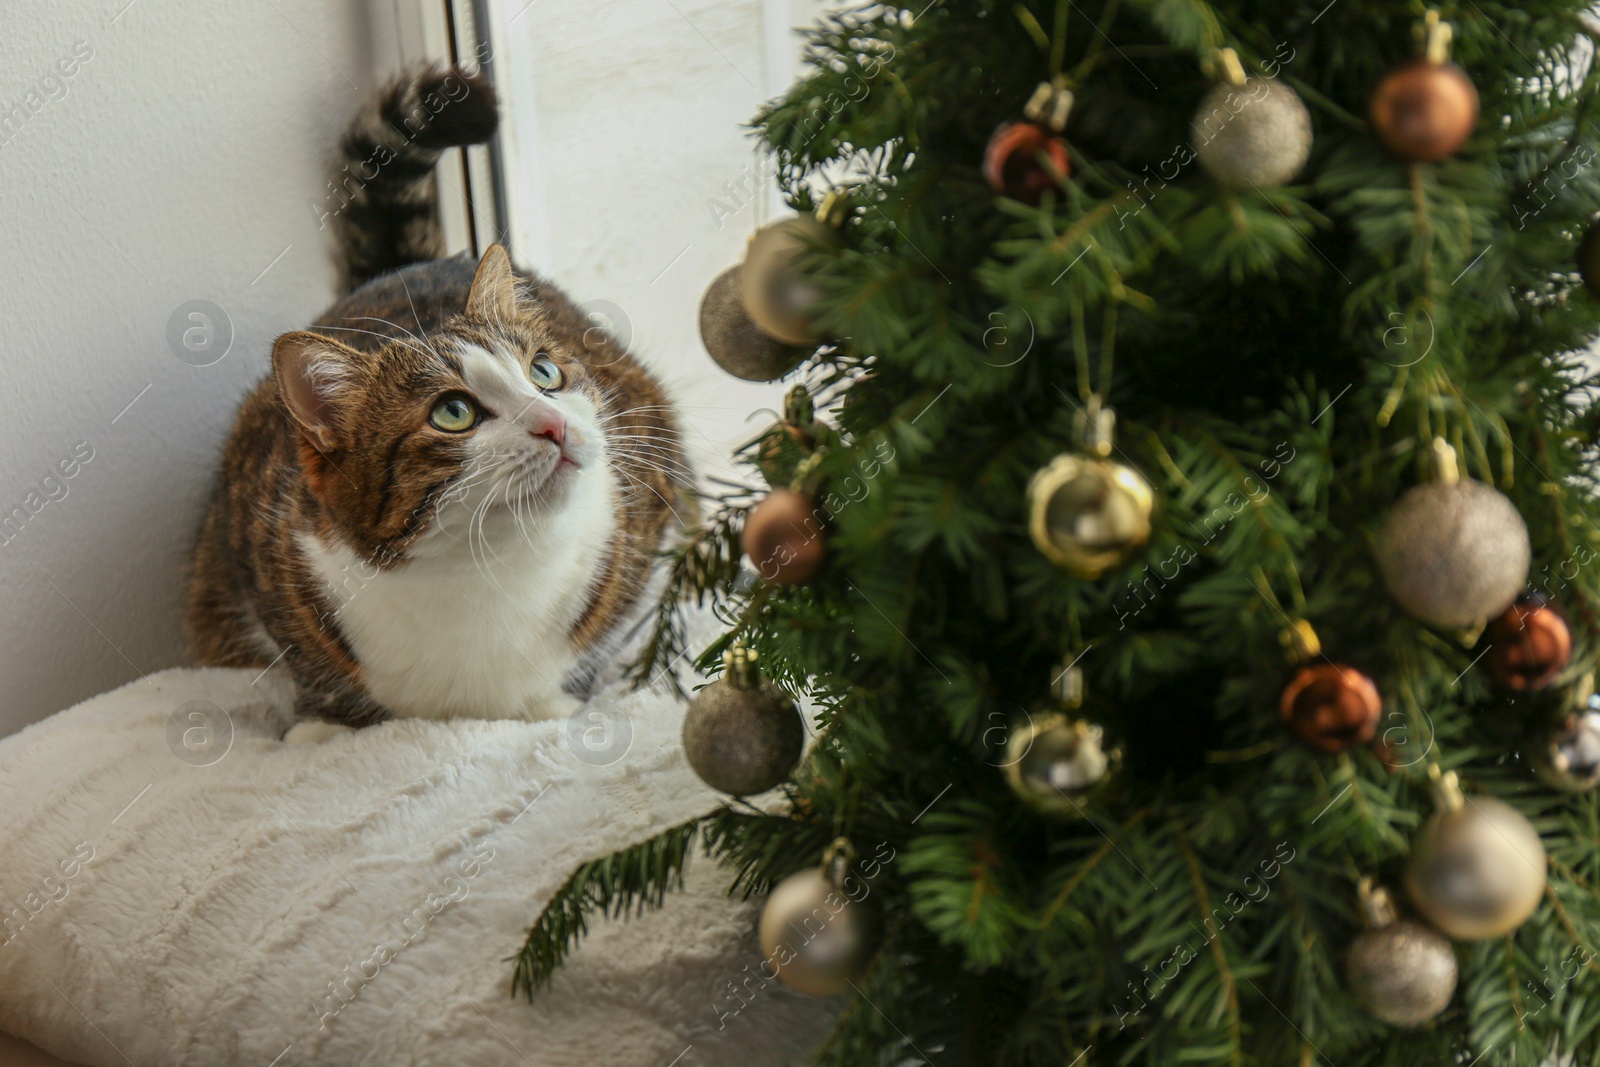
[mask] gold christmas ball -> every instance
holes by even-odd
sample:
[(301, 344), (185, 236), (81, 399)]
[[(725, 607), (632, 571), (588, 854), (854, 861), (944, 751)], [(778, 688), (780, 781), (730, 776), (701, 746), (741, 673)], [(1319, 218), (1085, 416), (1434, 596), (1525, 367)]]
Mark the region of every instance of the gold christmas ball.
[(1406, 161), (1424, 163), (1439, 162), (1456, 152), (1471, 134), (1478, 117), (1479, 98), (1471, 79), (1456, 64), (1417, 59), (1388, 73), (1375, 90), (1370, 103), (1370, 117), (1379, 140), (1393, 153)]
[(1376, 537), (1375, 552), (1384, 581), (1395, 601), (1408, 613), (1422, 621), (1443, 628), (1468, 629), (1500, 614), (1524, 591), (1531, 559), (1529, 536), (1524, 521), (1510, 500), (1490, 485), (1469, 480), (1429, 482), (1409, 489), (1394, 506)]
[(1202, 101), (1191, 123), (1191, 140), (1200, 163), (1222, 186), (1238, 192), (1270, 189), (1292, 180), (1303, 169), (1312, 148), (1311, 115), (1297, 93), (1279, 80), (1251, 76), (1241, 87), (1225, 83), (1216, 86)]
[(1565, 792), (1584, 792), (1600, 786), (1600, 711), (1595, 710), (1596, 698), (1591, 698), (1589, 710), (1570, 716), (1532, 749), (1530, 761), (1539, 777), (1552, 787)]
[(823, 338), (811, 321), (813, 308), (822, 293), (798, 266), (799, 258), (815, 245), (832, 239), (833, 231), (814, 216), (802, 215), (776, 222), (760, 229), (750, 238), (740, 278), (742, 300), (745, 310), (758, 328), (779, 341), (791, 345), (815, 345)]
[(1059, 712), (1037, 713), (1013, 725), (1007, 740), (1004, 773), (1009, 786), (1027, 805), (1047, 815), (1082, 817), (1081, 801), (1107, 777), (1112, 761), (1104, 751), (1102, 728)]
[(1417, 909), (1433, 926), (1455, 940), (1476, 940), (1502, 936), (1514, 930), (1533, 913), (1543, 896), (1548, 858), (1541, 840), (1531, 823), (1511, 806), (1488, 796), (1466, 796), (1457, 807), (1447, 806), (1430, 817), (1414, 839), (1404, 878), (1406, 889)]
[(1061, 455), (1035, 475), (1029, 487), (1030, 535), (1041, 552), (1082, 579), (1093, 579), (1125, 561), (1150, 538), (1155, 496), (1148, 482), (1133, 468), (1108, 459), (1069, 453)]
[(841, 992), (863, 974), (883, 939), (881, 915), (868, 882), (849, 874), (837, 881), (814, 867), (792, 875), (774, 886), (759, 919), (758, 935), (764, 957), (781, 981), (798, 991), (815, 996), (828, 996)]
[(739, 797), (766, 792), (785, 781), (800, 759), (805, 733), (798, 707), (786, 693), (756, 671), (754, 653), (741, 648), (729, 653), (726, 674), (699, 691), (692, 699), (684, 719), (682, 738), (686, 756), (694, 772), (711, 788)]
[(785, 585), (799, 585), (809, 581), (821, 567), (826, 557), (822, 520), (815, 500), (809, 495), (790, 489), (778, 489), (769, 494), (747, 514), (740, 543), (745, 555), (760, 576), (765, 580)]
[(804, 360), (804, 350), (783, 343), (760, 330), (745, 310), (741, 289), (741, 268), (736, 265), (721, 273), (706, 290), (699, 309), (699, 327), (704, 346), (715, 362), (728, 373), (745, 380), (762, 382), (776, 380), (789, 373)]
[(1458, 970), (1456, 955), (1449, 941), (1431, 928), (1412, 920), (1398, 919), (1378, 928), (1364, 931), (1351, 943), (1346, 971), (1351, 991), (1376, 1018), (1395, 1027), (1415, 1027), (1434, 1019), (1448, 1006), (1457, 984)]

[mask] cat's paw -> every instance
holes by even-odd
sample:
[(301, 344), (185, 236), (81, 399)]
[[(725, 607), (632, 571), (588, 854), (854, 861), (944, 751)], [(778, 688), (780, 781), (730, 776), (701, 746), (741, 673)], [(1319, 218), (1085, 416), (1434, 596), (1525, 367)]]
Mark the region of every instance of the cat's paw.
[(352, 732), (354, 728), (320, 720), (305, 720), (297, 723), (289, 729), (283, 739), (284, 743), (294, 745), (318, 744), (340, 735)]

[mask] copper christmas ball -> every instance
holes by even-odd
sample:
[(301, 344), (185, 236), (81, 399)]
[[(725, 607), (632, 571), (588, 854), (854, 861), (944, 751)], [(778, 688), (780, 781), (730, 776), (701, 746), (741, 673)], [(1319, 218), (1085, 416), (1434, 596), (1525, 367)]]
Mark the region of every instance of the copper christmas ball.
[(1432, 925), (1454, 940), (1476, 940), (1500, 937), (1516, 929), (1534, 912), (1544, 895), (1547, 855), (1537, 830), (1519, 811), (1490, 796), (1468, 796), (1432, 815), (1415, 837), (1403, 880), (1415, 906)]
[(1505, 688), (1515, 691), (1535, 690), (1548, 686), (1568, 663), (1572, 649), (1571, 633), (1564, 617), (1542, 597), (1533, 594), (1520, 599), (1489, 624), (1483, 637), (1487, 647), (1481, 661), (1492, 678)]
[(1041, 123), (1025, 120), (1006, 123), (995, 129), (984, 152), (983, 171), (986, 181), (996, 193), (1030, 205), (1037, 205), (1046, 189), (1060, 186), (1070, 172), (1070, 161), (1066, 146), (1061, 137)]
[(866, 970), (883, 939), (882, 917), (870, 883), (851, 874), (838, 881), (814, 867), (797, 873), (776, 884), (764, 906), (757, 929), (764, 959), (781, 981), (800, 992), (815, 996), (830, 996), (843, 991)]
[(1600, 300), (1600, 221), (1596, 221), (1585, 231), (1579, 246), (1577, 263), (1581, 279), (1585, 287), (1590, 294)]
[(1478, 94), (1469, 77), (1457, 65), (1417, 59), (1390, 72), (1382, 79), (1371, 97), (1370, 117), (1378, 137), (1389, 150), (1406, 161), (1424, 163), (1439, 162), (1457, 151), (1470, 135), (1478, 118)]
[(835, 232), (813, 215), (802, 215), (778, 221), (755, 232), (750, 238), (740, 276), (740, 289), (744, 309), (759, 329), (780, 342), (791, 345), (816, 345), (823, 336), (812, 321), (814, 307), (822, 293), (800, 268), (800, 259), (815, 246), (832, 240)]
[(764, 580), (786, 585), (798, 585), (810, 580), (822, 565), (826, 555), (823, 537), (822, 517), (814, 498), (791, 489), (780, 489), (771, 493), (751, 510), (746, 518), (741, 540), (742, 549), (752, 565)]
[(705, 291), (699, 310), (699, 326), (703, 344), (716, 363), (728, 373), (748, 381), (772, 381), (782, 377), (798, 366), (805, 356), (805, 350), (784, 343), (760, 330), (745, 309), (741, 289), (741, 267), (736, 265), (720, 274)]
[(1306, 744), (1322, 752), (1338, 753), (1373, 740), (1381, 717), (1382, 703), (1375, 684), (1366, 675), (1348, 666), (1324, 663), (1303, 667), (1284, 690), (1280, 702), (1281, 715), (1288, 727)]

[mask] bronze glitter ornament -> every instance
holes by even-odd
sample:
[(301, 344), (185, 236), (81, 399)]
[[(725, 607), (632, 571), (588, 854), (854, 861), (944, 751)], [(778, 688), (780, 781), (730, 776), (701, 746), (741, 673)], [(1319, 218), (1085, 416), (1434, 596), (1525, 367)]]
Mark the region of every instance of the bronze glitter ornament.
[(758, 935), (765, 961), (781, 981), (800, 992), (814, 996), (830, 996), (843, 991), (862, 976), (883, 941), (882, 917), (870, 883), (849, 870), (848, 843), (836, 841), (821, 865), (789, 876), (773, 887), (759, 918)]
[(1375, 554), (1386, 585), (1396, 602), (1408, 613), (1422, 621), (1443, 628), (1470, 629), (1503, 612), (1525, 588), (1531, 556), (1527, 527), (1511, 501), (1490, 485), (1458, 478), (1453, 450), (1440, 441), (1434, 444), (1440, 465), (1439, 480), (1411, 488), (1395, 504), (1376, 537)]
[(724, 655), (725, 674), (696, 693), (685, 715), (682, 736), (686, 756), (693, 771), (711, 788), (739, 797), (766, 792), (786, 780), (801, 758), (805, 730), (795, 701), (758, 672), (756, 652), (737, 644)]
[(1393, 70), (1381, 80), (1370, 99), (1370, 118), (1379, 140), (1395, 155), (1409, 162), (1433, 164), (1454, 154), (1471, 134), (1478, 118), (1479, 98), (1471, 79), (1458, 67), (1449, 61), (1450, 26), (1439, 21), (1436, 11), (1428, 13), (1426, 54)]
[(1518, 928), (1534, 911), (1543, 897), (1548, 857), (1538, 833), (1527, 819), (1508, 804), (1488, 796), (1463, 796), (1453, 771), (1441, 775), (1434, 766), (1436, 810), (1415, 836), (1403, 880), (1414, 906), (1434, 927), (1455, 940), (1476, 940), (1500, 937)]
[(1412, 920), (1399, 918), (1394, 902), (1386, 890), (1372, 887), (1369, 879), (1361, 885), (1363, 910), (1369, 927), (1353, 941), (1345, 963), (1350, 990), (1376, 1018), (1392, 1026), (1409, 1028), (1423, 1025), (1443, 1012), (1452, 998), (1458, 979), (1458, 962), (1450, 942), (1430, 927)]
[(1201, 166), (1224, 187), (1237, 192), (1271, 189), (1291, 181), (1303, 169), (1312, 148), (1311, 115), (1297, 93), (1277, 78), (1246, 77), (1236, 54), (1228, 48), (1217, 55), (1224, 79), (1203, 98), (1191, 123), (1191, 141)]
[(1086, 454), (1069, 453), (1059, 456), (1034, 476), (1028, 489), (1030, 534), (1039, 551), (1080, 578), (1092, 580), (1126, 561), (1150, 539), (1154, 509), (1154, 492), (1142, 475), (1131, 467), (1111, 459), (1113, 412), (1100, 407), (1096, 398), (1083, 422)]
[(1572, 636), (1566, 620), (1545, 598), (1534, 594), (1522, 597), (1489, 624), (1482, 638), (1487, 646), (1481, 660), (1487, 673), (1502, 687), (1517, 692), (1546, 688), (1568, 664), (1572, 649)]
[(1307, 745), (1322, 752), (1337, 753), (1368, 743), (1375, 735), (1382, 715), (1382, 701), (1374, 682), (1359, 670), (1340, 664), (1317, 663), (1302, 667), (1283, 691), (1280, 700), (1280, 714), (1286, 725)]
[(763, 382), (779, 379), (795, 369), (805, 358), (805, 350), (782, 342), (761, 331), (745, 310), (741, 290), (741, 267), (736, 265), (721, 273), (706, 290), (699, 309), (699, 327), (704, 346), (715, 362), (725, 371), (743, 380)]
[(743, 552), (758, 574), (765, 580), (784, 585), (799, 585), (809, 581), (821, 567), (826, 557), (822, 519), (817, 503), (812, 496), (793, 489), (777, 489), (760, 502), (747, 514), (741, 538)]

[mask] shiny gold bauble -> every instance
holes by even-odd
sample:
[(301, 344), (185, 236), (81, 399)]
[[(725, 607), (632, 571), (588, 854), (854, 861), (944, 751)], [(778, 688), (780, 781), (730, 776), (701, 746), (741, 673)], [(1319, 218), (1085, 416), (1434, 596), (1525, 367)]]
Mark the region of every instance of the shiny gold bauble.
[(1070, 453), (1061, 455), (1035, 475), (1029, 487), (1030, 533), (1038, 550), (1082, 579), (1093, 579), (1124, 562), (1150, 538), (1155, 496), (1148, 482), (1132, 467), (1104, 458)]
[(1550, 733), (1532, 746), (1530, 761), (1539, 777), (1549, 785), (1564, 792), (1584, 792), (1600, 786), (1600, 711), (1594, 710), (1595, 698), (1591, 698), (1590, 710), (1569, 716)]
[(1431, 816), (1414, 839), (1404, 878), (1407, 891), (1418, 911), (1436, 928), (1456, 940), (1477, 940), (1500, 937), (1516, 929), (1534, 912), (1543, 896), (1546, 880), (1547, 856), (1538, 833), (1524, 816), (1500, 800), (1485, 796), (1466, 796), (1459, 807), (1447, 807)]
[(740, 277), (743, 306), (759, 330), (788, 345), (814, 345), (824, 338), (811, 321), (814, 307), (822, 293), (799, 267), (800, 258), (818, 244), (828, 242), (835, 232), (814, 216), (803, 215), (775, 222), (755, 232), (749, 241)]
[(1015, 723), (1009, 733), (1005, 755), (1004, 775), (1013, 792), (1033, 809), (1055, 816), (1082, 817), (1081, 800), (1107, 777), (1113, 759), (1104, 752), (1102, 728), (1061, 712), (1042, 712)]
[(1458, 968), (1455, 952), (1448, 940), (1429, 927), (1411, 920), (1399, 919), (1381, 927), (1364, 931), (1352, 943), (1347, 960), (1347, 975), (1351, 991), (1377, 1019), (1396, 1027), (1416, 1027), (1434, 1018), (1447, 1008), (1457, 984)]
[(821, 567), (826, 556), (822, 521), (815, 498), (792, 489), (777, 489), (760, 502), (747, 514), (741, 538), (742, 549), (750, 563), (764, 580), (785, 585), (798, 585), (809, 581)]
[(1378, 85), (1371, 98), (1370, 115), (1376, 135), (1389, 150), (1405, 161), (1424, 163), (1439, 162), (1456, 152), (1471, 134), (1478, 117), (1479, 99), (1471, 79), (1455, 64), (1418, 59), (1389, 72)]
[(805, 355), (804, 350), (785, 344), (760, 330), (745, 309), (741, 289), (741, 267), (735, 266), (721, 273), (706, 290), (699, 309), (699, 327), (704, 346), (715, 362), (728, 373), (748, 381), (773, 381), (787, 374), (801, 363)]
[(868, 882), (848, 876), (839, 884), (819, 869), (811, 868), (792, 875), (775, 885), (760, 916), (758, 931), (763, 956), (781, 981), (800, 992), (815, 996), (828, 996), (841, 992), (865, 971), (883, 939), (881, 915)]

